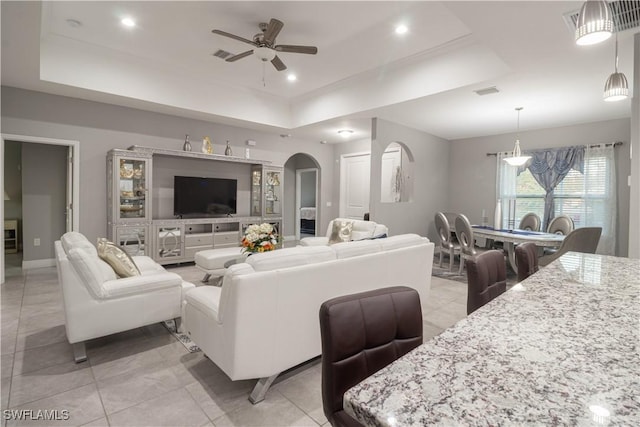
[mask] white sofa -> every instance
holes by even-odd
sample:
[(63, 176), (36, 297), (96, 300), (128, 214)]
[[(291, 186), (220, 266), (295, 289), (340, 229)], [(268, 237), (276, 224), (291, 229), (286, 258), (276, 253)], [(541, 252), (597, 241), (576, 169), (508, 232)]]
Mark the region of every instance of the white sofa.
[(170, 273), (150, 258), (145, 256), (134, 256), (133, 260), (140, 271), (141, 276), (118, 278), (112, 267), (98, 257), (96, 248), (81, 233), (70, 232), (64, 234), (59, 241), (55, 241), (56, 263), (59, 283), (61, 287), (65, 317), (66, 338), (73, 347), (75, 362), (81, 362), (86, 360), (84, 341), (170, 319), (176, 319), (176, 327), (180, 327), (184, 296), (187, 291), (196, 288), (192, 283), (184, 282), (178, 274)]
[(300, 240), (300, 245), (305, 246), (324, 246), (328, 245), (333, 226), (334, 221), (351, 221), (353, 225), (351, 237), (352, 242), (365, 239), (369, 239), (382, 236), (386, 236), (388, 233), (388, 229), (385, 225), (376, 223), (372, 221), (357, 220), (348, 218), (337, 218), (329, 222), (326, 234), (327, 236), (307, 237)]
[(424, 314), (430, 286), (434, 245), (426, 238), (411, 233), (387, 238), (340, 243), (332, 245), (288, 248), (250, 256), (246, 262), (230, 266), (225, 274), (221, 287), (201, 286), (186, 295), (184, 327), (194, 342), (233, 380), (260, 378), (250, 397), (253, 404), (261, 401), (269, 387), (278, 374), (321, 354), (321, 345), (319, 323), (319, 306), (332, 297), (403, 284), (419, 291)]

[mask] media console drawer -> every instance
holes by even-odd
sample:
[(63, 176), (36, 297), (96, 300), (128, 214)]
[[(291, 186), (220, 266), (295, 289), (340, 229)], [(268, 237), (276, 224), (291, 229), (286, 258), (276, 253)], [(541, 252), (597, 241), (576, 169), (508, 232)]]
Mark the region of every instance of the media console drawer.
[(231, 245), (229, 244), (238, 245), (239, 243), (239, 233), (236, 231), (232, 231), (230, 232), (218, 232), (214, 233), (213, 241), (214, 247), (218, 247), (221, 245)]
[(204, 233), (200, 234), (187, 234), (185, 237), (185, 247), (204, 246), (212, 246), (214, 241), (212, 237), (212, 233)]

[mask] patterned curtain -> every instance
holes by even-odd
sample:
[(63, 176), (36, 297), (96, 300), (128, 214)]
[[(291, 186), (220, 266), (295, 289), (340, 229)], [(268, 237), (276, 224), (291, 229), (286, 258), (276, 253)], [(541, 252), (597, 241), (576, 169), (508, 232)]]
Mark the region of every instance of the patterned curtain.
[(584, 172), (584, 164), (585, 146), (573, 146), (571, 147), (565, 147), (531, 151), (525, 153), (532, 156), (531, 161), (527, 164), (518, 168), (518, 175), (528, 168), (535, 179), (546, 192), (543, 225), (542, 229), (546, 229), (554, 214), (554, 195), (553, 191), (558, 184), (564, 179), (572, 168), (582, 173)]

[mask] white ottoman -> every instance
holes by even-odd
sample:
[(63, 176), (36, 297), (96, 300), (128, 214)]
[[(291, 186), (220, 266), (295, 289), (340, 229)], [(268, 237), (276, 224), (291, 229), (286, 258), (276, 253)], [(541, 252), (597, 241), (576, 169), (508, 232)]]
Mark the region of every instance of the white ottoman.
[(205, 272), (202, 282), (207, 282), (212, 275), (224, 275), (225, 263), (240, 258), (242, 254), (242, 247), (231, 247), (229, 248), (212, 249), (196, 252), (195, 255), (195, 259), (196, 267)]

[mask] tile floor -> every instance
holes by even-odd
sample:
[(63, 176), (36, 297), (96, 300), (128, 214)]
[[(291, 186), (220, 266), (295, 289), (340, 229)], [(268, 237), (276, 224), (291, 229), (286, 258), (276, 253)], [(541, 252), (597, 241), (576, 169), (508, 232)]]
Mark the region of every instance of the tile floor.
[[(265, 401), (255, 406), (246, 400), (256, 381), (232, 381), (200, 352), (190, 353), (159, 324), (149, 326), (90, 341), (87, 345), (88, 361), (77, 365), (72, 360), (72, 350), (65, 337), (64, 320), (55, 268), (43, 268), (8, 276), (1, 290), (1, 409), (31, 409), (68, 410), (70, 417), (67, 421), (30, 422), (34, 425), (143, 426), (305, 426), (329, 425), (322, 411), (320, 384), (321, 378), (320, 360), (316, 359), (282, 376), (269, 392)], [(429, 308), (424, 326), (425, 341), (466, 316), (466, 284), (434, 277), (432, 281)], [(202, 274), (192, 266), (171, 269), (197, 285)], [(2, 416), (3, 427), (28, 424), (5, 420)]]

